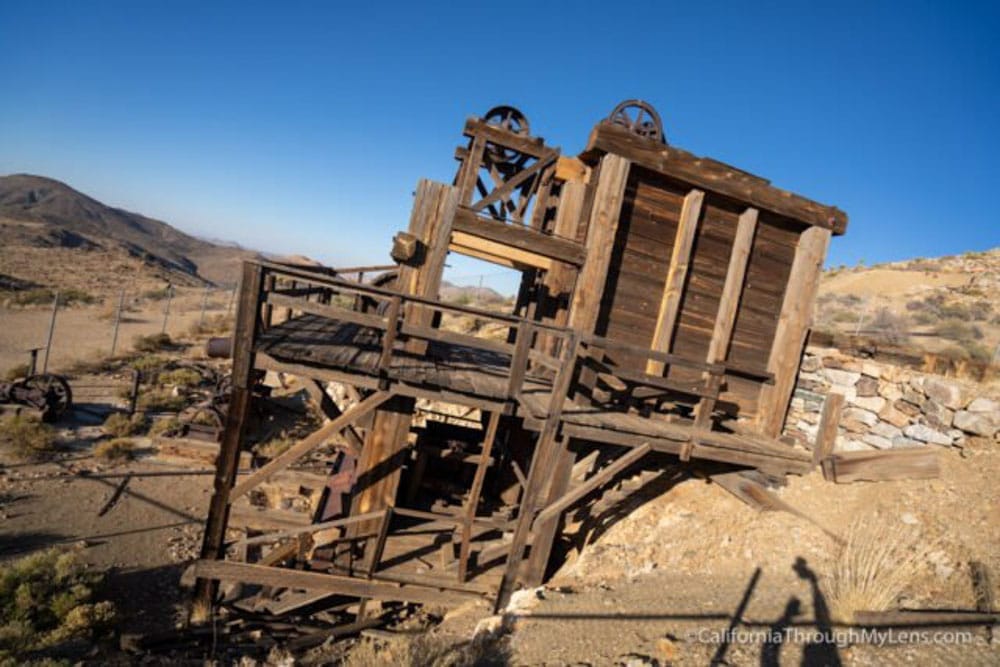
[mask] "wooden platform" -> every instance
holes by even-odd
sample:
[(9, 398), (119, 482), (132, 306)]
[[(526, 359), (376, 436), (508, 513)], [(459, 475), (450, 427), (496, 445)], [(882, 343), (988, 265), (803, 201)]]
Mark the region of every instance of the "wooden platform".
[[(811, 453), (762, 436), (696, 429), (692, 420), (679, 418), (668, 422), (667, 415), (646, 417), (633, 413), (607, 408), (578, 405), (566, 400), (561, 417), (563, 433), (568, 436), (598, 442), (634, 447), (648, 443), (653, 450), (674, 454), (682, 454), (689, 446), (688, 457), (752, 466), (776, 472), (806, 472), (813, 466)], [(551, 392), (544, 389), (528, 389), (523, 392), (519, 400), (525, 411), (525, 425), (535, 431), (542, 427), (551, 398)]]
[[(378, 329), (308, 314), (304, 314), (276, 325), (260, 334), (256, 350), (261, 355), (260, 367), (294, 371), (296, 367), (307, 368), (312, 376), (339, 380), (338, 373), (350, 375), (349, 381), (357, 385), (375, 388), (383, 377), (379, 371), (383, 332)], [(495, 405), (506, 404), (511, 361), (510, 354), (439, 341), (431, 341), (424, 355), (408, 353), (399, 346), (394, 350), (385, 379), (403, 384), (398, 393), (420, 395), (420, 389), (445, 392), (441, 399), (447, 400), (449, 392), (455, 394), (456, 400), (488, 402)], [(528, 379), (528, 385), (538, 388), (544, 385), (544, 379)]]

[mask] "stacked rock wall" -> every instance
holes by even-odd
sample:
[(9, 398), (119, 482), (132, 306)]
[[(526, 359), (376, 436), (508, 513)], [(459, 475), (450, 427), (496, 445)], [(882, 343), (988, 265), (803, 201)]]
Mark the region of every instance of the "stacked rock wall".
[(832, 348), (809, 348), (803, 359), (786, 423), (786, 433), (812, 442), (815, 437), (824, 400), (829, 392), (843, 393), (846, 400), (839, 427), (835, 451), (851, 451), (925, 446), (929, 444), (946, 447), (962, 446), (969, 435), (993, 438), (1000, 436), (1000, 405), (996, 390), (992, 393), (980, 386), (878, 362), (847, 356)]

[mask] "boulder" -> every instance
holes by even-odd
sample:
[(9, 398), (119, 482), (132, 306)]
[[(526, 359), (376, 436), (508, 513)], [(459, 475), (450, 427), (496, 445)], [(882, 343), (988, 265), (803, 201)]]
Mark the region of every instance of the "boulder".
[(982, 397), (973, 399), (966, 408), (966, 411), (976, 413), (995, 413), (1000, 414), (1000, 402)]
[(840, 387), (854, 387), (861, 377), (861, 373), (830, 368), (826, 368), (823, 373), (831, 383)]
[(924, 379), (923, 386), (923, 390), (927, 397), (941, 404), (950, 409), (954, 410), (962, 408), (965, 404), (965, 398), (962, 386), (938, 377), (929, 376)]
[(867, 375), (863, 375), (855, 385), (858, 397), (873, 397), (878, 395), (879, 391), (878, 380), (874, 377)]
[(953, 440), (948, 436), (924, 424), (912, 424), (903, 429), (903, 433), (906, 437), (923, 442), (943, 446), (951, 446)]
[(1000, 413), (973, 412), (962, 410), (955, 413), (953, 423), (956, 428), (968, 433), (985, 437), (993, 437), (1000, 428)]

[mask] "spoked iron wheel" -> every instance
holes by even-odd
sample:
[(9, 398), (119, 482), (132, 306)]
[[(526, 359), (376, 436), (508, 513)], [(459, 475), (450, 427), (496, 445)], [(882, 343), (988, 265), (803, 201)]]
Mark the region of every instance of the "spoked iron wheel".
[(72, 392), (70, 386), (64, 378), (54, 374), (44, 373), (30, 376), (23, 381), (23, 387), (38, 393), (43, 399), (44, 404), (39, 407), (43, 410), (45, 421), (55, 421), (61, 418), (72, 406)]
[[(530, 127), (527, 117), (519, 110), (511, 106), (501, 105), (490, 109), (484, 117), (484, 121), (489, 125), (497, 127), (521, 136), (530, 136)], [(487, 152), (495, 163), (504, 164), (513, 162), (521, 156), (521, 152), (490, 143), (487, 146)]]
[(647, 139), (665, 143), (665, 138), (661, 120), (657, 112), (649, 103), (636, 99), (632, 99), (619, 103), (608, 117), (608, 121), (616, 125), (622, 126), (632, 133)]

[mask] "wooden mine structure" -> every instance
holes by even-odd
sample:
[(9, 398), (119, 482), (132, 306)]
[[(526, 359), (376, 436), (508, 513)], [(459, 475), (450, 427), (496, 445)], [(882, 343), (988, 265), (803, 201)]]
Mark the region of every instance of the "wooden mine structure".
[[(202, 611), (216, 601), (219, 580), (261, 586), (264, 593), (299, 591), (305, 601), (327, 598), (452, 604), (480, 596), (502, 609), (515, 589), (543, 583), (562, 520), (585, 503), (613, 504), (625, 476), (709, 463), (715, 470), (758, 471), (770, 477), (803, 473), (816, 466), (821, 453), (781, 437), (830, 237), (846, 231), (845, 213), (775, 187), (763, 178), (668, 145), (655, 110), (631, 99), (594, 127), (584, 152), (570, 158), (531, 134), (525, 116), (508, 106), (466, 121), (453, 184), (422, 180), (417, 187), (408, 229), (393, 238), (393, 271), (377, 281), (347, 280), (341, 271), (261, 261), (244, 264), (234, 342), (232, 399), (222, 440), (201, 558), (194, 566)], [(302, 525), (266, 525), (235, 539), (227, 529), (232, 503), (331, 439), (343, 454), (322, 512)], [(265, 369), (301, 377), (328, 417), (323, 427), (248, 474), (237, 475), (254, 380)], [(513, 313), (500, 313), (438, 299), (447, 253), (461, 253), (520, 271), (523, 277)], [(481, 417), (465, 423), (414, 415), (419, 399), (467, 407)], [(508, 334), (503, 340), (447, 329), (441, 322), (468, 316)], [(324, 389), (331, 382), (343, 384), (354, 401), (339, 406)]]

